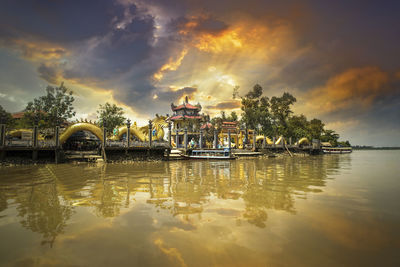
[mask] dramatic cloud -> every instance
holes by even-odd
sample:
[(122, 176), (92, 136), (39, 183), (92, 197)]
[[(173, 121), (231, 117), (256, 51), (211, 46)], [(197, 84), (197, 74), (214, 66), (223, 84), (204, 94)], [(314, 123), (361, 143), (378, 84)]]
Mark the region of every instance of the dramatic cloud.
[(362, 68), (350, 69), (328, 80), (324, 87), (314, 89), (311, 93), (311, 97), (309, 104), (320, 111), (327, 112), (343, 109), (347, 109), (357, 107), (365, 109), (371, 107), (377, 97), (384, 94), (391, 89), (386, 87), (389, 80), (389, 75), (376, 67), (366, 67)]
[(233, 101), (226, 101), (219, 103), (215, 105), (210, 106), (206, 106), (207, 109), (227, 110), (237, 109), (241, 107), (241, 101), (235, 100), (231, 100)]
[(249, 0), (245, 2), (237, 0), (222, 1), (150, 0), (88, 0), (84, 1), (66, 0), (13, 1), (4, 0), (0, 12), (0, 52), (1, 104), (13, 111), (21, 110), (27, 101), (43, 93), (46, 83), (59, 84), (62, 80), (76, 92), (78, 113), (83, 116), (93, 113), (99, 104), (109, 101), (122, 105), (135, 120), (148, 119), (156, 114), (170, 113), (170, 102), (182, 102), (186, 94), (193, 103), (200, 102), (211, 115), (221, 110), (230, 111), (239, 109), (239, 102), (232, 100), (232, 89), (239, 85), (239, 94), (243, 95), (257, 83), (263, 87), (266, 95), (281, 95), (283, 91), (289, 91), (297, 97), (296, 109), (311, 118), (321, 118), (329, 125), (340, 128), (342, 136), (354, 135), (358, 129), (368, 129), (368, 122), (373, 121), (388, 133), (387, 144), (400, 139), (391, 132), (396, 126), (398, 114), (400, 71), (398, 45), (400, 38), (399, 6), (396, 2), (382, 3), (357, 0), (345, 4), (339, 1), (324, 3), (314, 0), (306, 0), (299, 3), (291, 1)]

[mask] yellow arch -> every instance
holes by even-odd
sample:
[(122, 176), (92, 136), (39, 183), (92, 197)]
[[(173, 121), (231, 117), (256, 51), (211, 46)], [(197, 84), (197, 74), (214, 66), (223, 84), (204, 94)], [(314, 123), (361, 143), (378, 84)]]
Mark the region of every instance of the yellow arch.
[(305, 137), (301, 138), (296, 144), (298, 145), (305, 144), (309, 144), (310, 143), (309, 140)]
[(84, 122), (80, 122), (72, 125), (67, 128), (64, 132), (64, 133), (60, 135), (60, 144), (61, 144), (65, 143), (70, 136), (75, 133), (79, 131), (88, 131), (92, 133), (98, 138), (102, 141), (103, 141), (103, 132), (101, 128), (96, 125), (89, 123)]
[[(262, 144), (264, 137), (265, 136), (261, 135), (257, 135), (259, 136), (256, 136), (256, 141), (257, 143), (261, 142)], [(273, 142), (267, 137), (265, 137), (266, 139), (266, 144), (273, 144)]]
[[(33, 134), (33, 130), (31, 129), (17, 129), (15, 130), (9, 131), (8, 134), (9, 135), (13, 137), (22, 138), (22, 134), (23, 132), (28, 133), (32, 135)], [(38, 140), (44, 140), (44, 138), (39, 132), (38, 135)]]

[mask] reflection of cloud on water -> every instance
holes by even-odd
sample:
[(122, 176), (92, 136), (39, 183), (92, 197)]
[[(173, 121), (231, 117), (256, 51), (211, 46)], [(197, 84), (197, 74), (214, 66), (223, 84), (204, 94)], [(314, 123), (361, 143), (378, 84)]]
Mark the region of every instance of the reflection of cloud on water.
[(320, 209), (313, 209), (313, 212), (308, 213), (309, 219), (312, 222), (311, 225), (314, 229), (322, 233), (327, 238), (341, 245), (351, 249), (364, 250), (369, 250), (373, 251), (377, 249), (382, 249), (389, 246), (391, 238), (387, 231), (379, 222), (376, 218), (371, 217), (371, 215), (365, 214), (362, 216), (355, 217), (338, 210), (331, 210), (326, 208)]
[(180, 253), (176, 248), (169, 248), (165, 245), (163, 240), (161, 239), (156, 239), (154, 242), (155, 245), (174, 263), (178, 263), (180, 267), (181, 266), (187, 266), (184, 261), (181, 254)]
[[(173, 216), (181, 217), (186, 221), (191, 221), (190, 215), (210, 214), (241, 219), (259, 227), (265, 227), (268, 216), (268, 210), (280, 210), (290, 213), (296, 213), (295, 203), (297, 198), (307, 198), (307, 194), (321, 192), (325, 185), (327, 178), (340, 171), (341, 167), (350, 165), (350, 157), (331, 156), (324, 157), (260, 159), (215, 162), (209, 161), (188, 161), (124, 164), (94, 165), (52, 165), (36, 167), (10, 169), (18, 178), (16, 182), (9, 179), (0, 179), (1, 201), (1, 209), (6, 209), (10, 199), (14, 199), (20, 213), (21, 223), (26, 228), (43, 234), (45, 242), (52, 240), (63, 231), (75, 208), (85, 207), (93, 211), (96, 216), (107, 218), (119, 217), (122, 211), (126, 212), (139, 203), (144, 202), (158, 209), (165, 210)], [(36, 219), (49, 222), (46, 229), (41, 229), (47, 224), (39, 224)], [(225, 207), (218, 207), (220, 199)]]

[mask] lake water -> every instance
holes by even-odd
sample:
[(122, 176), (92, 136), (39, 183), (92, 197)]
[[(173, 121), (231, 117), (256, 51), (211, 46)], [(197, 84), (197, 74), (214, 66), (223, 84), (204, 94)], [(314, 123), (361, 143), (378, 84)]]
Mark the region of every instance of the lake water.
[(99, 164), (20, 166), (22, 167), (0, 167), (0, 265), (9, 266), (376, 266), (400, 266), (400, 151), (356, 151), (351, 154), (285, 158), (240, 159), (233, 161), (194, 161), (148, 162), (129, 164)]

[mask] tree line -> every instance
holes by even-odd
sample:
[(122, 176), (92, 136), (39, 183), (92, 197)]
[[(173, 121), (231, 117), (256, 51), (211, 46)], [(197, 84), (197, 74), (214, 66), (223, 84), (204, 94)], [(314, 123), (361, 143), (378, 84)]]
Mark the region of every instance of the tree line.
[[(206, 120), (210, 122), (215, 128), (220, 129), (224, 121), (237, 121), (241, 128), (253, 129), (262, 134), (271, 138), (281, 136), (288, 138), (292, 137), (295, 141), (306, 136), (309, 140), (318, 139), (324, 142), (330, 142), (333, 146), (342, 145), (350, 145), (348, 141), (344, 142), (339, 142), (339, 134), (330, 129), (325, 129), (325, 125), (321, 120), (316, 118), (309, 120), (303, 114), (295, 115), (292, 109), (297, 100), (294, 96), (285, 91), (281, 97), (273, 96), (270, 98), (263, 95), (263, 89), (260, 85), (256, 84), (245, 96), (238, 96), (238, 87), (234, 87), (233, 98), (241, 97), (241, 112), (240, 116), (234, 111), (228, 115), (222, 110), (221, 116), (217, 116), (211, 119), (206, 115)], [(72, 119), (76, 114), (73, 104), (75, 99), (71, 90), (70, 91), (62, 82), (60, 86), (47, 86), (45, 95), (36, 98), (29, 102), (24, 110), (23, 118), (17, 120), (13, 119), (11, 115), (0, 106), (0, 117), (2, 122), (13, 128), (29, 128), (36, 124), (41, 129), (55, 128), (55, 126)], [(97, 119), (96, 123), (101, 127), (105, 125), (108, 132), (111, 133), (116, 128), (124, 124), (126, 120), (123, 109), (114, 104), (107, 103), (99, 105), (97, 112)]]
[[(241, 108), (242, 112), (240, 122), (242, 126), (251, 129), (257, 130), (259, 134), (262, 134), (271, 138), (281, 136), (294, 138), (294, 140), (298, 140), (304, 137), (308, 138), (309, 140), (318, 139), (324, 142), (329, 142), (334, 146), (340, 145), (345, 146), (350, 146), (349, 141), (339, 142), (339, 134), (330, 129), (325, 129), (325, 125), (321, 120), (316, 118), (308, 120), (304, 114), (295, 115), (292, 109), (297, 100), (294, 96), (285, 91), (280, 97), (274, 96), (271, 97), (263, 96), (263, 90), (261, 86), (257, 84), (247, 94), (241, 97)], [(237, 89), (235, 87), (233, 96), (237, 98)]]

